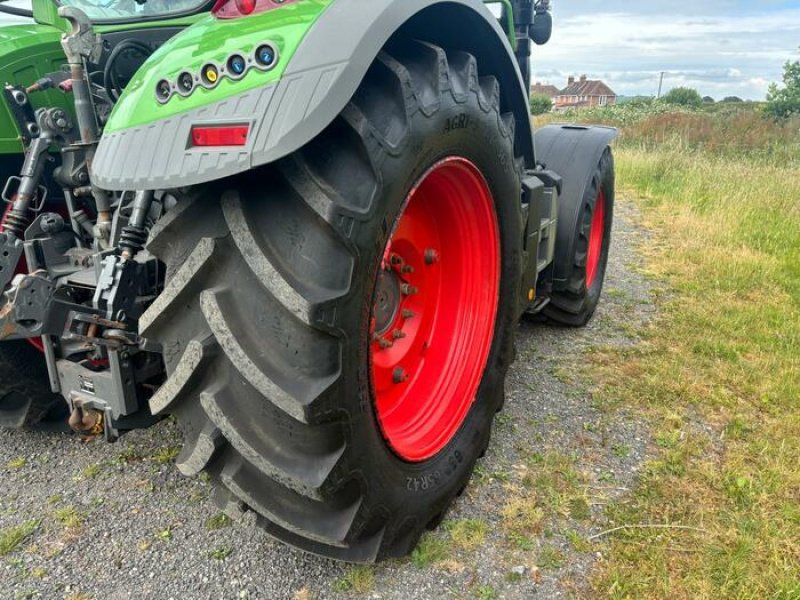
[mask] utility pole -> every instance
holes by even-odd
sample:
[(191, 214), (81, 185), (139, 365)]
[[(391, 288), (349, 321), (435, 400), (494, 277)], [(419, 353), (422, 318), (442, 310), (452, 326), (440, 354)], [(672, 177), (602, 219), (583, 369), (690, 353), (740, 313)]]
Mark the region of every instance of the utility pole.
[(661, 97), (662, 92), (663, 82), (665, 73), (663, 70), (660, 74), (660, 79), (658, 89), (657, 99)]

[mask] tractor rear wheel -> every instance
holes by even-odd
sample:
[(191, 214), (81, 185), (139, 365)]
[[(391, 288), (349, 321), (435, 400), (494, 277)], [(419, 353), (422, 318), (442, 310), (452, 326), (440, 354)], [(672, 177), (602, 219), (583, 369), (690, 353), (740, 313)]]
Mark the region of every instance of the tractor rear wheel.
[[(565, 284), (552, 293), (550, 303), (542, 310), (546, 317), (560, 324), (575, 327), (582, 327), (588, 323), (597, 308), (603, 287), (611, 240), (615, 194), (615, 183), (614, 162), (611, 148), (606, 148), (592, 176), (591, 182), (585, 191), (580, 207), (573, 245), (566, 245), (575, 249), (570, 273)], [(556, 244), (568, 244), (569, 240), (558, 239)]]
[(50, 388), (48, 371), (42, 351), (26, 340), (15, 340), (0, 343), (0, 428), (43, 428), (66, 429), (67, 403), (61, 395), (53, 393)]
[(184, 199), (157, 224), (147, 247), (167, 265), (167, 287), (140, 321), (143, 335), (162, 344), (169, 378), (150, 402), (154, 413), (175, 413), (186, 435), (178, 466), (186, 475), (209, 471), (217, 485), (217, 500), (233, 515), (254, 511), (259, 524), (275, 537), (309, 552), (352, 562), (368, 562), (409, 553), (426, 527), (434, 526), (467, 483), (476, 462), (488, 445), (492, 420), (503, 401), (505, 374), (512, 360), (521, 256), (520, 169), (513, 150), (513, 118), (500, 112), (500, 89), (494, 76), (479, 76), (474, 56), (417, 42), (382, 52), (349, 105), (319, 137), (288, 158), (238, 178), (209, 186)]

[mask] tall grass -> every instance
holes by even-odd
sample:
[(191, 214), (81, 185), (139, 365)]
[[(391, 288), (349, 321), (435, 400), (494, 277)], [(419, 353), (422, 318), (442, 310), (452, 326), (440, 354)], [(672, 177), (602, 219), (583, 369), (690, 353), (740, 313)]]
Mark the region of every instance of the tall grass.
[(618, 597), (708, 598), (800, 598), (800, 170), (797, 123), (774, 123), (751, 111), (724, 115), (683, 113), (647, 115), (626, 124), (616, 153), (622, 197), (636, 201), (653, 236), (642, 249), (646, 270), (666, 292), (657, 319), (642, 332), (644, 341), (634, 349), (610, 349), (596, 354), (591, 376), (600, 384), (596, 395), (610, 406), (621, 405), (647, 416), (653, 424), (656, 458), (648, 463), (632, 496), (606, 510), (614, 525), (640, 523), (679, 524), (700, 529), (630, 529), (611, 536), (594, 583), (598, 592)]
[(675, 150), (683, 152), (701, 151), (717, 157), (725, 157), (744, 163), (756, 161), (760, 165), (800, 165), (800, 117), (787, 120), (775, 120), (763, 114), (759, 108), (750, 104), (732, 105), (722, 108), (696, 110), (680, 109), (661, 103), (648, 104), (627, 104), (565, 113), (560, 115), (549, 114), (537, 120), (539, 125), (562, 121), (604, 124), (620, 128), (619, 147), (661, 152)]

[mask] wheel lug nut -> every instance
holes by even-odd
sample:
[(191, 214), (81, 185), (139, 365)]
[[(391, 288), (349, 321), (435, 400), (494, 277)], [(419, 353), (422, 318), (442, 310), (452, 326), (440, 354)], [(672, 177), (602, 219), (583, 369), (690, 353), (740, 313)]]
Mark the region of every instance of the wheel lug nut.
[(438, 251), (434, 249), (426, 249), (424, 255), (424, 260), (427, 265), (431, 265), (439, 261), (440, 257)]
[(390, 257), (390, 261), (392, 265), (401, 265), (403, 262), (403, 260), (399, 255), (393, 254)]
[(402, 331), (398, 330), (395, 330), (392, 335), (395, 340), (404, 338), (406, 337), (406, 333)]
[(414, 286), (406, 283), (402, 283), (400, 287), (401, 287), (401, 293), (404, 295), (411, 295), (416, 294), (419, 290)]
[(415, 314), (412, 310), (407, 309), (403, 309), (402, 313), (402, 317), (405, 319), (409, 319), (414, 318)]
[(408, 265), (403, 265), (401, 269), (401, 272), (406, 274), (410, 274), (414, 272), (414, 268), (412, 266)]
[(389, 340), (382, 338), (378, 341), (378, 343), (381, 349), (387, 349), (392, 347), (393, 346), (393, 342)]
[(393, 372), (393, 381), (396, 385), (407, 381), (409, 377), (407, 372), (401, 367), (396, 367)]

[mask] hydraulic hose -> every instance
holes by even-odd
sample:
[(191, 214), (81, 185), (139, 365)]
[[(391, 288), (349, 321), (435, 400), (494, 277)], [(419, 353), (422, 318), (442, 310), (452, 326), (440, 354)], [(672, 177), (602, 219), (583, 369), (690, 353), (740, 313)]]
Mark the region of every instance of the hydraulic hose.
[(0, 0), (0, 13), (2, 13), (28, 18), (33, 18), (33, 13), (31, 10), (20, 8), (3, 6), (2, 3), (9, 1), (7, 0)]

